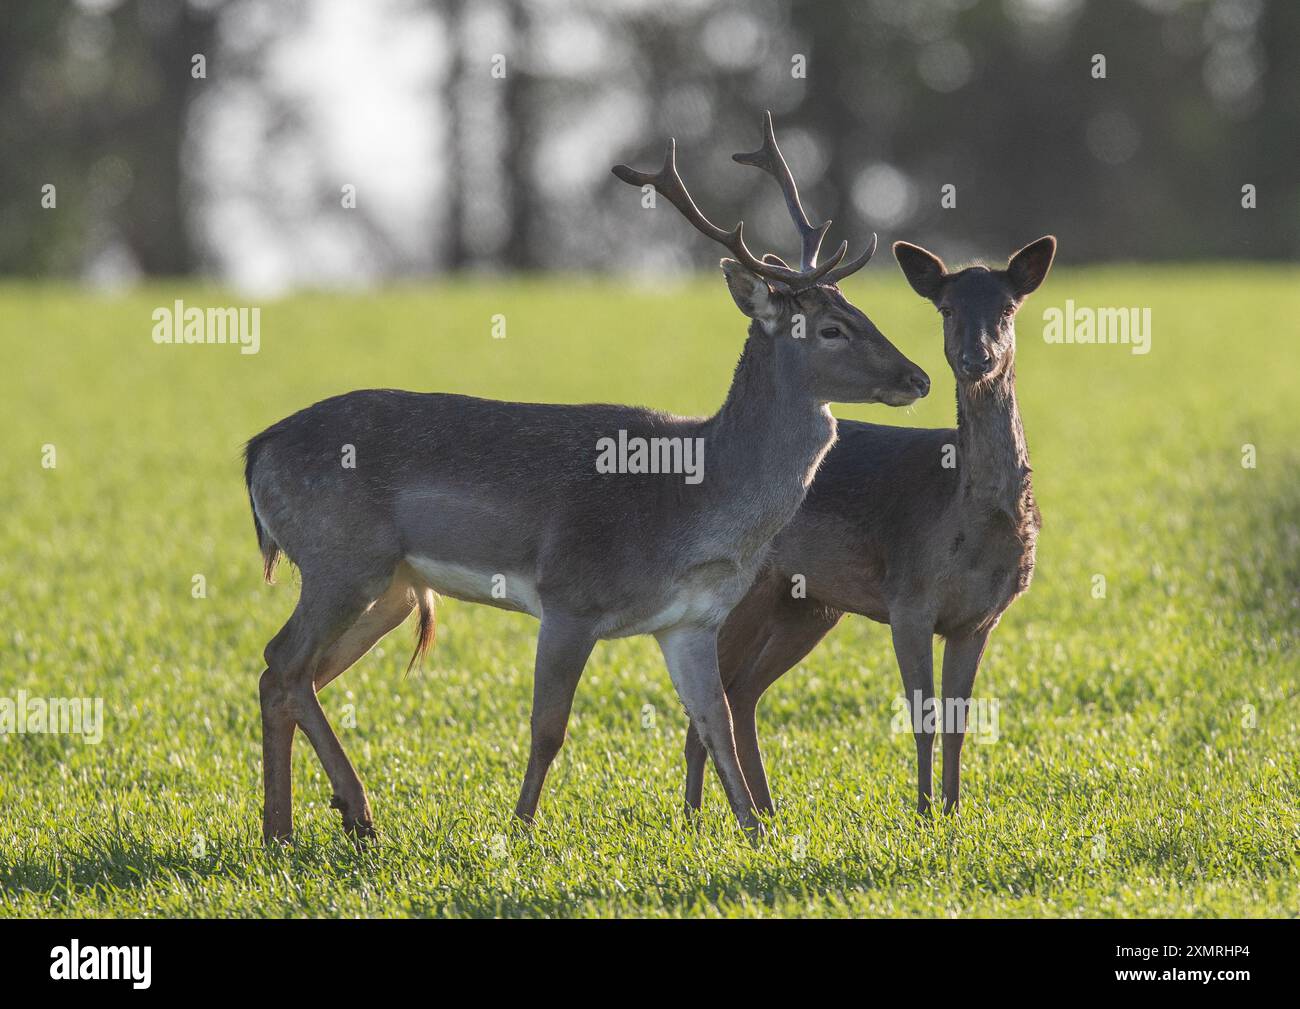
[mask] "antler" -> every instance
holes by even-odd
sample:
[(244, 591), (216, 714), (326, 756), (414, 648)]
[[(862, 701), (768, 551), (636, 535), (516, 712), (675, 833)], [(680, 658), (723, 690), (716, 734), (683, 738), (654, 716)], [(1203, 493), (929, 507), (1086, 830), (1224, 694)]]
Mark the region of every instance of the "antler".
[[(755, 152), (732, 155), (736, 162), (758, 168), (776, 178), (784, 195), (790, 215), (801, 237), (801, 269), (808, 270), (815, 267), (822, 242), (831, 224), (829, 220), (818, 226), (812, 225), (800, 201), (796, 182), (777, 144), (771, 112), (767, 110), (764, 117), (764, 144)], [(826, 273), (821, 283), (835, 283), (862, 268), (873, 256), (877, 246), (877, 236), (873, 233), (867, 248), (859, 257)], [(847, 243), (842, 243), (838, 259), (847, 252)]]
[(841, 280), (863, 268), (873, 256), (877, 248), (877, 235), (873, 232), (866, 248), (858, 257), (830, 271), (821, 282), (828, 284), (836, 284)]
[(802, 270), (792, 269), (782, 264), (769, 262), (754, 256), (745, 244), (743, 237), (743, 221), (738, 222), (735, 228), (728, 232), (709, 221), (692, 199), (677, 170), (675, 158), (676, 140), (670, 140), (664, 164), (660, 171), (654, 174), (639, 172), (621, 164), (613, 167), (612, 171), (620, 180), (638, 187), (649, 185), (670, 201), (695, 228), (730, 251), (743, 266), (760, 277), (794, 291), (813, 286), (832, 272), (847, 252), (847, 243), (843, 244), (832, 257), (820, 266), (810, 264)]
[(806, 270), (815, 267), (822, 242), (831, 222), (827, 221), (819, 226), (813, 226), (802, 206), (795, 180), (777, 145), (771, 113), (767, 111), (764, 116), (764, 143), (760, 149), (751, 153), (736, 153), (732, 159), (738, 163), (755, 167), (773, 176), (779, 183), (791, 217), (801, 237), (801, 269)]

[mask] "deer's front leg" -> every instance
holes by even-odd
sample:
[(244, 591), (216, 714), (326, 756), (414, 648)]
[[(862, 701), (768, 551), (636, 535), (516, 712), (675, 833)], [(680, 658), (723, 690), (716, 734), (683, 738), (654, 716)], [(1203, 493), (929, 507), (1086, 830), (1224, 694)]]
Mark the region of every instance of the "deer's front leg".
[(656, 634), (675, 688), (701, 740), (713, 760), (730, 804), (740, 825), (752, 839), (763, 833), (738, 759), (731, 716), (718, 665), (716, 628), (678, 627)]
[[(774, 810), (757, 737), (755, 707), (755, 701), (747, 698), (737, 700), (728, 692), (727, 701), (732, 717), (733, 734), (741, 770), (757, 812), (772, 816)], [(700, 810), (702, 802), (702, 790), (707, 754), (706, 748), (692, 721), (688, 727), (685, 749), (686, 767), (685, 807), (688, 818)]]
[[(744, 778), (757, 811), (765, 815), (772, 815), (775, 811), (764, 769), (760, 747), (757, 739), (755, 701), (747, 698), (737, 699), (728, 692), (727, 701), (731, 714), (736, 750)], [(688, 728), (685, 750), (686, 766), (685, 804), (687, 816), (692, 816), (701, 809), (703, 780), (708, 753), (692, 721)]]
[(686, 815), (690, 817), (700, 810), (702, 802), (702, 792), (707, 754), (706, 748), (692, 720), (688, 726), (684, 753), (686, 768), (685, 794), (684, 798)]
[(932, 785), (932, 759), (934, 735), (933, 623), (927, 619), (901, 616), (893, 619), (891, 625), (893, 642), (913, 727), (917, 756), (917, 813), (927, 814), (930, 808)]
[[(945, 704), (945, 719), (943, 727), (943, 753), (942, 790), (945, 814), (953, 811), (958, 807), (960, 784), (960, 761), (972, 688), (987, 641), (989, 632), (985, 630), (968, 636), (949, 638), (945, 646), (942, 673), (942, 693)], [(960, 712), (948, 710), (959, 706), (952, 702), (959, 702)], [(959, 713), (960, 720), (949, 724)]]
[(546, 614), (540, 626), (535, 666), (530, 755), (515, 813), (526, 824), (533, 821), (546, 775), (552, 762), (564, 743), (573, 700), (579, 680), (596, 640), (589, 623), (559, 614)]

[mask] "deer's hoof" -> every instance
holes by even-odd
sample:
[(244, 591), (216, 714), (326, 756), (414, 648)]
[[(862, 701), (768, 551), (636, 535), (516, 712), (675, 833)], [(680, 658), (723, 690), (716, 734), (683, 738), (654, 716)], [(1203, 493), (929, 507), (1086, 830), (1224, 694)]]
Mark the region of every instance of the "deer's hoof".
[(285, 850), (293, 844), (293, 832), (263, 827), (263, 847), (274, 850)]
[(343, 817), (343, 827), (346, 835), (351, 838), (359, 851), (375, 841), (377, 834), (368, 815), (364, 817), (354, 818)]
[(363, 800), (359, 805), (347, 802), (335, 794), (330, 801), (330, 807), (340, 811), (344, 831), (359, 843), (369, 841), (376, 836), (371, 813), (367, 803)]

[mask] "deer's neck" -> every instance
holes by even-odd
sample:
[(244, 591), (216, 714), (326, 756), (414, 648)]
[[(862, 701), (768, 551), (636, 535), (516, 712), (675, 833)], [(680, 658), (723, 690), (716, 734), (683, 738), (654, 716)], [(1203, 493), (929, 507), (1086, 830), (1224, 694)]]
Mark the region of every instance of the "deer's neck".
[(726, 400), (717, 414), (706, 423), (707, 451), (704, 482), (710, 505), (718, 510), (729, 528), (740, 534), (744, 548), (751, 549), (768, 541), (798, 511), (817, 468), (836, 436), (835, 420), (826, 404), (817, 401), (793, 378), (794, 368), (782, 368), (779, 341), (752, 327)]
[(1014, 360), (997, 379), (985, 386), (974, 389), (959, 384), (957, 396), (958, 440), (957, 450), (959, 499), (1009, 512), (1013, 515), (1031, 505), (1030, 464), (1022, 423), (1015, 395)]

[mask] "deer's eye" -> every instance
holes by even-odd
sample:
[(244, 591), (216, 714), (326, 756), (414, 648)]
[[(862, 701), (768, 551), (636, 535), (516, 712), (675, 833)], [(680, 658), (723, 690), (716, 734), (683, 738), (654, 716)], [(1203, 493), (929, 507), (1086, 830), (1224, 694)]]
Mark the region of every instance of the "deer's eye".
[(1015, 314), (1016, 308), (1015, 304), (1008, 304), (1002, 309), (1002, 318), (1010, 318)]
[(952, 310), (949, 306), (940, 306), (939, 310), (941, 315), (945, 318), (949, 318), (953, 315)]
[(845, 335), (839, 327), (833, 326), (828, 326), (819, 330), (819, 334), (822, 338), (830, 340), (844, 339)]

